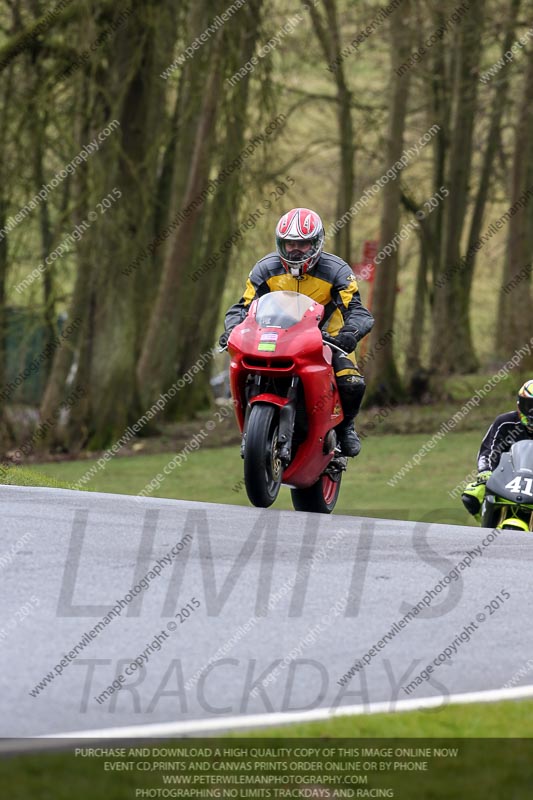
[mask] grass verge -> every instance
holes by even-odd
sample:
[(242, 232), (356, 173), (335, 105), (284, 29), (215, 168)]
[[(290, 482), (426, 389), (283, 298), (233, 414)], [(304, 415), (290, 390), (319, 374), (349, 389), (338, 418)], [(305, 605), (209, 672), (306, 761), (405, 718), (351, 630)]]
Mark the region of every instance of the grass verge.
[(4, 473), (0, 484), (6, 485), (27, 486), (71, 489), (71, 485), (68, 481), (57, 479), (52, 475), (30, 468), (23, 466), (14, 466), (4, 468)]
[[(351, 462), (344, 476), (336, 514), (447, 522), (454, 524), (471, 524), (471, 519), (462, 506), (459, 498), (451, 498), (448, 493), (473, 469), (480, 437), (477, 433), (449, 433), (397, 484), (391, 487), (388, 482), (428, 440), (428, 434), (381, 436), (368, 436), (364, 441), (361, 454)], [(89, 490), (127, 494), (137, 494), (150, 485), (160, 473), (164, 479), (148, 492), (149, 496), (250, 506), (243, 484), (243, 467), (237, 447), (216, 448), (203, 447), (193, 452), (166, 476), (162, 472), (174, 457), (169, 453), (114, 458), (84, 486)], [(62, 485), (76, 483), (96, 461), (84, 460), (42, 464), (39, 468), (40, 476)], [(292, 509), (289, 490), (283, 486), (274, 508)]]
[[(533, 701), (449, 707), (430, 711), (339, 718), (323, 722), (250, 732), (225, 738), (148, 743), (144, 742), (114, 742), (106, 745), (116, 747), (237, 747), (240, 743), (251, 747), (255, 739), (264, 746), (294, 746), (294, 739), (302, 737), (315, 740), (304, 744), (312, 746), (331, 746), (340, 738), (345, 746), (375, 746), (422, 748), (434, 745), (459, 748), (458, 758), (429, 759), (430, 769), (422, 772), (382, 772), (378, 763), (399, 763), (396, 759), (376, 756), (370, 760), (378, 766), (369, 772), (368, 786), (394, 786), (394, 795), (347, 794), (335, 796), (390, 796), (434, 800), (438, 798), (508, 799), (521, 800), (529, 797), (533, 773), (532, 744), (527, 741), (533, 731)], [(125, 758), (99, 758), (77, 757), (71, 752), (50, 754), (17, 756), (0, 761), (0, 781), (3, 791), (2, 796), (14, 800), (92, 800), (96, 797), (104, 797), (108, 800), (130, 800), (135, 797), (164, 796), (148, 793), (156, 786), (162, 787), (162, 773), (151, 770), (126, 769), (110, 772), (103, 767), (105, 761), (115, 764), (133, 760), (128, 751)], [(176, 768), (166, 773), (201, 775), (201, 769)], [(151, 752), (133, 762), (161, 762), (161, 758)], [(197, 784), (197, 790), (209, 790), (209, 783)], [(198, 797), (185, 789), (186, 794), (165, 796)], [(242, 793), (225, 796), (250, 797), (243, 788)], [(294, 797), (335, 795), (302, 795), (298, 792)], [(224, 794), (204, 794), (222, 798)], [(85, 747), (93, 747), (94, 743), (87, 741)], [(274, 797), (272, 793), (254, 796)], [(497, 734), (499, 741), (489, 741)], [(215, 777), (210, 786), (218, 785)], [(164, 759), (171, 763), (175, 757)], [(349, 782), (344, 788), (354, 787)]]

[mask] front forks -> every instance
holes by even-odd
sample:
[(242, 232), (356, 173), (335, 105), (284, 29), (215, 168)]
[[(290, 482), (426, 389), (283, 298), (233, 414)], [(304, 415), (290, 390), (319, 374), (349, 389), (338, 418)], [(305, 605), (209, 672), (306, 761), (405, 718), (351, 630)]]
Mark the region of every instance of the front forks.
[(244, 460), (247, 430), (252, 405), (250, 400), (261, 392), (260, 381), (260, 376), (255, 374), (253, 384), (246, 389), (245, 397), (246, 401), (246, 406), (240, 450), (240, 456)]
[[(279, 449), (278, 456), (284, 468), (290, 463), (296, 411), (297, 389), (299, 381), (298, 376), (293, 376), (287, 394), (287, 401), (280, 409), (279, 417), (278, 446)], [(241, 458), (244, 458), (246, 443), (247, 428), (252, 406), (251, 400), (262, 391), (260, 384), (260, 375), (255, 375), (254, 382), (247, 394), (247, 402), (244, 421), (240, 452)]]
[(296, 411), (296, 404), (297, 390), (299, 378), (293, 375), (287, 396), (288, 402), (280, 409), (280, 417), (278, 441), (280, 446), (279, 457), (284, 467), (290, 463)]

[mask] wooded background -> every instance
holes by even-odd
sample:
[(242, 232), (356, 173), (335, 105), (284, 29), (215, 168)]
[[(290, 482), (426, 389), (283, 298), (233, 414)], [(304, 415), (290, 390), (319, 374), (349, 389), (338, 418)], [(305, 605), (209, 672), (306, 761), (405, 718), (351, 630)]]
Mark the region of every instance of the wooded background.
[[(529, 0), (467, 0), (463, 2), (310, 0), (198, 0), (188, 3), (175, 0), (5, 0), (0, 11), (0, 383), (8, 387), (9, 321), (15, 313), (44, 332), (37, 358), (42, 387), (38, 420), (53, 420), (41, 446), (98, 449), (111, 443), (215, 344), (226, 306), (238, 298), (254, 261), (274, 249), (273, 232), (279, 216), (294, 205), (310, 206), (321, 214), (327, 230), (345, 218), (325, 247), (353, 264), (360, 261), (364, 240), (377, 239), (383, 248), (411, 221), (410, 233), (378, 266), (371, 304), (377, 322), (367, 344), (368, 403), (416, 399), (421, 384), (437, 398), (446, 376), (498, 368), (532, 337), (533, 181), (533, 3)], [(188, 417), (212, 402), (207, 367), (163, 409), (162, 418)], [(17, 440), (16, 392), (0, 391), (0, 426), (3, 451)], [(437, 131), (400, 172), (380, 186), (365, 207), (354, 212), (355, 203), (434, 126)], [(66, 428), (60, 411), (75, 385), (81, 398), (71, 407)], [(73, 324), (67, 335), (59, 335), (60, 320)], [(369, 287), (361, 282), (362, 300), (368, 300)]]

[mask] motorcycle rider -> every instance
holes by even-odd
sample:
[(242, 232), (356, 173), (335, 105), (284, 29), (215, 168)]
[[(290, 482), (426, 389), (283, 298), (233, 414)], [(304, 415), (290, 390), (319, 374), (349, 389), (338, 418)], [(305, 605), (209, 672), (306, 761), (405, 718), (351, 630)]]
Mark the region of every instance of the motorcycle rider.
[(476, 480), (466, 486), (461, 497), (463, 503), (468, 512), (478, 519), (485, 494), (486, 482), (498, 465), (502, 453), (509, 451), (514, 443), (523, 440), (533, 440), (533, 380), (527, 380), (518, 391), (517, 400), (517, 410), (504, 413), (498, 416), (489, 428), (481, 444), (477, 459), (478, 473)]
[(249, 274), (244, 293), (240, 300), (230, 307), (225, 317), (225, 330), (219, 340), (220, 347), (225, 348), (232, 329), (243, 321), (253, 300), (271, 291), (295, 291), (306, 295), (325, 306), (325, 313), (321, 325), (323, 339), (340, 347), (344, 353), (332, 348), (333, 362), (344, 418), (336, 429), (342, 453), (347, 456), (356, 456), (362, 446), (353, 426), (354, 420), (359, 410), (365, 391), (364, 379), (357, 366), (354, 351), (357, 344), (373, 328), (374, 318), (362, 305), (356, 279), (349, 265), (337, 256), (323, 251), (325, 232), (320, 216), (312, 210), (300, 207), (292, 209), (281, 217), (275, 230), (276, 250), (258, 261)]

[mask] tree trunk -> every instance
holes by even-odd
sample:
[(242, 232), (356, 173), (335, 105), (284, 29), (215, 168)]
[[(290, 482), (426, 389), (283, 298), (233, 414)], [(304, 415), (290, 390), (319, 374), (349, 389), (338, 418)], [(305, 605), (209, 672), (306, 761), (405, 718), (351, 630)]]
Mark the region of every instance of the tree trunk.
[[(345, 75), (339, 29), (336, 0), (323, 0), (326, 17), (325, 23), (315, 6), (306, 4), (311, 16), (315, 32), (326, 61), (334, 65), (333, 70), (337, 93), (337, 124), (339, 136), (340, 168), (336, 207), (336, 214), (338, 220), (350, 209), (353, 204), (355, 177), (355, 139), (352, 114), (352, 94), (348, 86)], [(335, 253), (349, 263), (353, 261), (350, 223), (336, 230), (334, 247)]]
[[(522, 207), (516, 206), (516, 211), (509, 221), (508, 243), (502, 281), (502, 287), (499, 297), (498, 319), (495, 328), (495, 338), (496, 352), (501, 358), (507, 358), (530, 339), (530, 321), (532, 316), (531, 289), (531, 265), (533, 257), (533, 245), (531, 231), (533, 224), (533, 201), (530, 196), (526, 200), (522, 200)], [(516, 128), (512, 175), (512, 193), (511, 202), (514, 207), (533, 185), (533, 48), (530, 48), (524, 86), (520, 117)], [(530, 358), (522, 363), (522, 368), (533, 368), (533, 360)]]
[[(7, 172), (6, 155), (14, 104), (14, 82), (13, 69), (9, 68), (5, 76), (0, 99), (1, 106), (0, 123), (0, 229), (4, 230), (7, 219), (9, 178)], [(5, 387), (7, 378), (7, 349), (6, 345), (7, 331), (7, 311), (6, 306), (7, 294), (6, 290), (9, 267), (9, 244), (8, 233), (0, 237), (0, 387)], [(0, 452), (5, 452), (16, 436), (14, 431), (9, 430), (5, 410), (5, 402), (0, 396)]]
[[(438, 124), (439, 130), (433, 139), (434, 165), (433, 191), (437, 192), (446, 182), (446, 173), (449, 144), (451, 138), (450, 123), (452, 105), (453, 77), (456, 68), (457, 54), (456, 48), (449, 48), (444, 38), (440, 38), (432, 49), (433, 59), (430, 84), (430, 115), (428, 119), (429, 125)], [(445, 204), (441, 203), (432, 213), (427, 221), (432, 237), (431, 243), (427, 242), (432, 280), (435, 281), (439, 273), (439, 267), (444, 231), (444, 218)], [(436, 9), (432, 17), (435, 30), (444, 24), (446, 16), (442, 9)], [(433, 291), (430, 291), (430, 306), (433, 306)]]
[[(6, 383), (6, 330), (7, 326), (6, 303), (6, 283), (8, 271), (8, 241), (7, 236), (0, 239), (0, 387), (4, 387)], [(4, 148), (0, 148), (0, 228), (4, 228), (7, 217), (6, 208), (7, 204), (5, 195), (6, 185), (3, 179), (4, 172), (2, 154)], [(4, 453), (9, 442), (6, 428), (5, 401), (0, 396), (0, 452)], [(6, 101), (3, 97), (3, 111), (6, 111)], [(3, 139), (2, 131), (0, 132), (0, 143)]]
[(173, 242), (165, 263), (157, 297), (152, 311), (137, 370), (140, 391), (143, 404), (147, 405), (175, 380), (177, 338), (180, 322), (177, 310), (180, 304), (180, 297), (186, 284), (186, 271), (193, 257), (193, 248), (197, 226), (204, 211), (203, 204), (194, 204), (207, 185), (211, 155), (209, 146), (211, 141), (210, 133), (213, 129), (217, 113), (220, 91), (223, 39), (219, 33), (214, 38), (210, 69), (203, 95), (202, 112), (197, 122), (194, 153), (190, 166), (187, 188), (181, 210), (189, 209), (190, 213), (183, 221)]
[[(206, 65), (205, 53), (201, 51), (185, 63), (181, 69), (171, 118), (161, 160), (155, 198), (152, 241), (159, 241), (158, 237), (164, 232), (180, 210), (195, 143), (195, 125), (200, 108)], [(138, 305), (143, 321), (149, 320), (156, 298), (170, 244), (169, 240), (165, 240), (155, 248), (151, 259), (146, 259), (144, 272), (138, 281)], [(186, 9), (178, 8), (176, 24), (180, 24), (187, 32), (187, 40), (194, 41), (204, 31), (208, 20), (205, 6), (197, 2)], [(138, 328), (137, 347), (137, 363), (140, 358), (146, 332), (144, 324)]]
[(103, 198), (118, 190), (122, 195), (93, 228), (96, 249), (101, 255), (93, 268), (95, 296), (90, 373), (89, 447), (102, 448), (123, 433), (128, 424), (138, 418), (140, 410), (136, 381), (136, 359), (137, 325), (144, 322), (137, 316), (139, 289), (144, 269), (125, 279), (122, 270), (151, 237), (159, 144), (162, 130), (161, 64), (170, 62), (171, 48), (166, 34), (170, 18), (170, 2), (138, 0), (137, 7), (127, 26), (119, 31), (114, 42), (115, 58), (111, 64), (110, 87), (106, 84), (106, 92), (116, 103), (110, 112), (120, 120), (120, 133), (109, 139), (98, 163), (100, 170), (94, 182)]
[[(473, 211), (464, 266), (464, 291), (460, 297), (465, 313), (469, 314), (472, 283), (477, 253), (473, 247), (480, 237), (486, 204), (493, 172), (494, 162), (500, 137), (501, 123), (506, 104), (510, 75), (510, 62), (506, 61), (497, 78), (496, 89), (492, 105), (486, 144), (483, 158), (479, 183)], [(514, 41), (517, 18), (522, 0), (511, 0), (506, 31), (502, 47), (502, 58), (510, 49)]]
[[(205, 353), (209, 352), (216, 338), (216, 327), (228, 272), (226, 257), (215, 264), (214, 268), (204, 272), (194, 282), (187, 276), (181, 298), (178, 314), (180, 321), (177, 358), (178, 374), (184, 373)], [(206, 212), (206, 232), (203, 244), (195, 254), (190, 266), (189, 275), (204, 264), (215, 254), (224, 252), (223, 247), (237, 227), (242, 196), (242, 170), (234, 170), (218, 187)], [(220, 162), (222, 166), (228, 165), (238, 158), (245, 146), (245, 135), (247, 126), (250, 74), (241, 81), (224, 96), (224, 114), (222, 127), (226, 131)], [(210, 403), (212, 395), (209, 383), (210, 360), (207, 367), (195, 376), (193, 384), (178, 394), (169, 409), (173, 417), (190, 416)], [(247, 16), (235, 46), (236, 58), (235, 69), (248, 62), (253, 55), (259, 34), (262, 0), (249, 0), (247, 7), (240, 12)]]
[[(389, 335), (394, 326), (397, 276), (398, 272), (398, 257), (396, 249), (392, 255), (385, 258), (376, 270), (374, 290), (375, 325), (370, 335), (369, 351), (375, 353), (375, 357), (369, 362), (367, 372), (367, 402), (387, 402), (402, 396), (403, 390), (394, 359), (393, 338)], [(403, 3), (401, 17), (395, 17), (391, 24), (391, 106), (385, 158), (387, 168), (399, 159), (403, 150), (405, 124), (410, 85), (410, 70), (402, 76), (397, 75), (396, 70), (408, 58), (414, 40), (410, 1)], [(383, 203), (379, 238), (381, 248), (393, 239), (399, 228), (401, 188), (398, 180), (388, 181), (383, 190)]]
[(423, 341), (427, 288), (427, 278), (429, 263), (426, 242), (421, 237), (419, 259), (416, 276), (414, 301), (410, 326), (409, 340), (406, 355), (406, 381), (408, 385), (412, 382), (413, 376), (422, 369), (421, 350)]
[[(145, 321), (138, 303), (139, 284), (148, 279), (149, 263), (132, 276), (124, 277), (122, 271), (152, 238), (154, 205), (159, 147), (164, 119), (163, 82), (158, 75), (171, 60), (172, 50), (171, 1), (136, 1), (136, 7), (126, 27), (119, 28), (111, 44), (103, 48), (88, 88), (87, 115), (90, 119), (90, 131), (84, 130), (84, 142), (96, 135), (108, 123), (117, 118), (121, 126), (108, 137), (97, 157), (89, 161), (85, 196), (81, 198), (85, 214), (95, 214), (92, 223), (78, 245), (78, 269), (70, 317), (82, 319), (77, 335), (79, 346), (76, 380), (86, 393), (71, 412), (70, 447), (88, 442), (90, 448), (100, 449), (120, 436), (130, 422), (136, 421), (140, 412), (136, 381), (137, 327)], [(70, 341), (56, 352), (53, 371), (42, 406), (43, 417), (58, 407), (72, 356)], [(125, 0), (113, 12), (118, 16), (125, 7)]]
[(461, 242), (467, 209), (469, 183), (472, 163), (473, 133), (477, 107), (477, 89), (483, 25), (484, 0), (472, 0), (470, 10), (461, 23), (458, 35), (458, 58), (454, 83), (455, 109), (452, 125), (449, 165), (446, 185), (450, 193), (444, 208), (444, 239), (439, 272), (434, 291), (433, 326), (431, 345), (431, 362), (439, 377), (456, 372), (472, 372), (478, 367), (472, 344), (468, 306), (462, 302), (465, 290), (464, 271), (461, 260)]
[[(43, 275), (43, 297), (44, 319), (46, 334), (46, 344), (51, 345), (56, 335), (56, 318), (54, 293), (53, 266), (46, 264)], [(35, 107), (33, 116), (34, 124), (34, 170), (35, 184), (38, 189), (46, 182), (43, 165), (46, 122), (46, 114), (42, 122), (39, 118), (39, 110)], [(39, 213), (41, 240), (41, 257), (43, 264), (52, 251), (53, 237), (48, 204), (45, 198), (39, 205)], [(50, 370), (48, 362), (43, 369)]]
[[(82, 239), (78, 244), (77, 257), (77, 268), (72, 298), (69, 303), (68, 322), (79, 321), (74, 333), (67, 339), (62, 339), (54, 354), (40, 408), (40, 421), (57, 420), (57, 413), (65, 394), (67, 378), (73, 363), (74, 355), (78, 352), (78, 383), (81, 365), (79, 354), (79, 344), (89, 335), (87, 325), (90, 291), (90, 282), (92, 259), (86, 247), (86, 240)], [(88, 209), (89, 187), (88, 165), (85, 161), (77, 171), (74, 177), (75, 210), (72, 221), (76, 227), (87, 217)], [(81, 108), (83, 111), (78, 140), (84, 142), (88, 141), (90, 129), (89, 116), (85, 113), (89, 105), (89, 79), (84, 75), (80, 87)], [(86, 427), (79, 415), (82, 405), (86, 414), (85, 403), (80, 403), (71, 410), (71, 417), (78, 419), (78, 431), (84, 430), (83, 434), (78, 434), (70, 444), (78, 447), (86, 441)], [(58, 438), (58, 427), (56, 422), (41, 443), (45, 446), (64, 444), (68, 446), (69, 442), (61, 442)]]
[[(428, 217), (424, 217), (423, 208), (402, 191), (402, 205), (418, 219), (420, 245), (419, 262), (416, 276), (414, 301), (411, 319), (409, 341), (406, 354), (406, 384), (410, 385), (415, 377), (420, 375), (422, 369), (421, 350), (423, 341), (426, 306), (426, 302), (428, 295), (428, 282), (427, 278), (431, 261), (436, 259), (437, 248), (436, 244), (435, 225), (432, 219), (433, 214)], [(422, 212), (421, 219), (419, 212)]]

